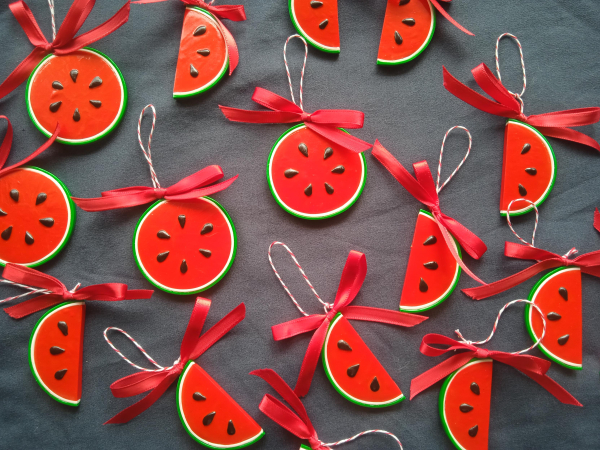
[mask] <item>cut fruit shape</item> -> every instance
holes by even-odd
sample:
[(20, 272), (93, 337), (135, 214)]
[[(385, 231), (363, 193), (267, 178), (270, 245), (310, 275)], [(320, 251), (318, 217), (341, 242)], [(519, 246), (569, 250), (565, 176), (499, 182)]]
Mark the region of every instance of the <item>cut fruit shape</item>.
[(192, 361), (187, 363), (179, 379), (177, 389), (177, 407), (182, 424), (191, 437), (204, 446), (215, 449), (239, 449), (250, 445), (263, 438), (264, 432), (249, 414), (245, 411), (198, 365)]
[(105, 55), (94, 49), (86, 47), (70, 54), (58, 56), (51, 54), (44, 58), (33, 71), (29, 78), (26, 91), (27, 108), (31, 119), (37, 128), (45, 135), (50, 138), (59, 122), (61, 128), (56, 141), (66, 144), (85, 144), (98, 140), (112, 131), (122, 119), (127, 103), (127, 92), (125, 82), (117, 66)]
[[(546, 333), (539, 346), (540, 350), (551, 360), (570, 369), (582, 370), (582, 304), (581, 271), (579, 267), (561, 267), (547, 274), (535, 285), (530, 294), (529, 300), (535, 303), (541, 310), (546, 318)], [(528, 304), (525, 310), (525, 319), (528, 331), (532, 339), (537, 342), (543, 331), (543, 325), (542, 320), (538, 312)]]
[(428, 0), (412, 0), (408, 1), (388, 0), (380, 42), (377, 63), (381, 65), (395, 65), (408, 62), (420, 55), (429, 44), (435, 31), (436, 19), (434, 8)]
[[(414, 313), (426, 311), (438, 305), (450, 296), (457, 284), (461, 273), (461, 268), (452, 255), (437, 223), (431, 213), (421, 209), (418, 216), (401, 297), (399, 311)], [(461, 251), (458, 242), (454, 240), (460, 257)]]
[(144, 214), (139, 221), (134, 234), (133, 243), (134, 256), (141, 272), (154, 286), (167, 292), (184, 295), (198, 293), (209, 288), (218, 282), (229, 270), (235, 257), (237, 245), (237, 239), (233, 222), (223, 207), (216, 201), (208, 197), (203, 197), (197, 200), (186, 202), (181, 201), (175, 202), (160, 200), (154, 203)]
[(75, 222), (75, 208), (67, 188), (52, 174), (36, 167), (24, 166), (8, 171), (0, 177), (0, 265), (5, 266), (8, 262), (33, 267), (40, 265), (56, 256), (70, 238)]
[[(507, 121), (505, 130), (502, 177), (500, 203), (500, 213), (504, 217), (511, 201), (521, 198), (529, 200), (537, 206), (544, 202), (551, 191), (555, 180), (555, 168), (556, 164), (553, 150), (546, 138), (537, 130), (529, 125), (512, 119)], [(521, 215), (533, 210), (533, 206), (527, 202), (521, 201), (512, 203), (510, 215)]]
[(446, 433), (456, 448), (463, 450), (488, 450), (488, 445), (493, 361), (489, 359), (474, 359), (447, 377), (441, 390), (439, 400), (440, 417)]
[(211, 13), (201, 8), (188, 6), (185, 10), (174, 84), (173, 98), (181, 98), (196, 95), (206, 91), (213, 87), (225, 74), (229, 66), (229, 59), (228, 50), (225, 38), (218, 21)]
[(356, 153), (334, 144), (308, 128), (303, 123), (286, 131), (273, 146), (267, 165), (267, 178), (272, 195), (280, 206), (289, 213), (301, 218), (314, 220), (332, 217), (341, 213), (351, 207), (361, 194), (366, 181), (367, 169), (365, 157), (362, 153)]
[(61, 403), (72, 406), (78, 406), (81, 399), (84, 323), (86, 306), (83, 302), (70, 302), (58, 305), (43, 315), (33, 329), (30, 340), (29, 349), (30, 368), (37, 382), (52, 398)]
[(332, 53), (340, 53), (340, 45), (338, 11), (338, 0), (289, 0), (289, 11), (291, 19), (298, 33), (306, 39), (306, 41), (321, 51)]
[(346, 399), (361, 406), (376, 408), (385, 407), (401, 402), (405, 398), (400, 389), (345, 317), (339, 312), (330, 324), (323, 348), (322, 355), (322, 360), (325, 371), (334, 388)]

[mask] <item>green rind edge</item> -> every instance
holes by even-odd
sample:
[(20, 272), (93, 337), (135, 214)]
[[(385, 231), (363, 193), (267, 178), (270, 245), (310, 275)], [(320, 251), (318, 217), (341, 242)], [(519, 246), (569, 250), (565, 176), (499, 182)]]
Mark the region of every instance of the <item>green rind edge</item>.
[[(541, 136), (546, 143), (550, 151), (553, 161), (554, 165), (554, 169), (553, 171), (549, 189), (543, 197), (534, 203), (538, 207), (545, 201), (552, 191), (555, 183), (556, 175), (556, 169), (557, 165), (554, 151), (550, 143), (544, 135), (538, 130), (534, 127), (530, 125), (515, 119), (510, 119), (506, 122), (513, 122), (521, 124), (531, 129)], [(510, 212), (511, 217), (514, 217), (524, 215), (530, 212), (534, 209), (530, 204), (525, 210), (518, 212)], [(500, 212), (501, 217), (506, 217), (506, 213)]]
[[(176, 395), (176, 399), (178, 415), (183, 426), (187, 433), (197, 442), (203, 446), (211, 449), (220, 450), (227, 449), (232, 450), (241, 449), (246, 447), (252, 445), (260, 440), (265, 434), (263, 429), (258, 436), (250, 442), (246, 444), (240, 446), (224, 447), (226, 446), (216, 447), (212, 446), (205, 443), (196, 438), (192, 431), (188, 428), (183, 418), (182, 410), (181, 405), (179, 399), (180, 395), (179, 395), (181, 387), (183, 377), (179, 376), (177, 384)], [(184, 367), (182, 374), (186, 372), (186, 370), (189, 365), (194, 363), (194, 361), (188, 361)]]
[[(528, 297), (528, 301), (533, 301), (533, 297), (537, 292), (541, 284), (556, 273), (570, 268), (567, 267), (560, 267), (553, 270), (541, 278), (533, 287)], [(556, 358), (554, 355), (540, 344), (538, 346), (539, 350), (548, 358), (552, 361), (562, 366), (572, 370), (581, 370), (584, 368), (570, 365), (563, 362)], [(533, 331), (531, 323), (529, 319), (531, 304), (526, 304), (525, 311), (525, 321), (528, 333), (533, 342), (538, 341)]]
[(317, 41), (307, 35), (294, 18), (292, 4), (292, 0), (288, 0), (288, 9), (291, 21), (295, 28), (298, 34), (305, 38), (306, 42), (315, 48), (323, 52), (333, 54), (339, 54), (341, 50), (332, 50), (319, 45), (315, 41)]
[(432, 14), (433, 24), (431, 34), (422, 49), (411, 56), (405, 60), (394, 62), (396, 61), (390, 61), (377, 59), (377, 65), (390, 66), (395, 66), (407, 63), (415, 59), (419, 56), (426, 50), (430, 43), (432, 39), (436, 29), (436, 12), (434, 8), (432, 8), (430, 3), (430, 7)]
[(300, 449), (303, 450), (311, 450), (311, 447), (304, 444), (301, 444), (301, 445)]
[(137, 223), (133, 235), (132, 248), (134, 259), (139, 270), (146, 279), (155, 287), (165, 292), (177, 295), (194, 295), (209, 289), (218, 283), (229, 271), (235, 259), (237, 252), (237, 235), (235, 226), (229, 214), (221, 204), (213, 198), (206, 196), (203, 197), (213, 202), (225, 215), (233, 231), (233, 252), (231, 260), (223, 273), (209, 285), (201, 289), (188, 292), (178, 292), (164, 288), (155, 283), (153, 279), (146, 275), (142, 269), (142, 265), (138, 258), (135, 249), (135, 241), (138, 229), (142, 221), (149, 211), (158, 204), (167, 200), (158, 200), (149, 207), (140, 218)]
[[(280, 207), (290, 214), (296, 217), (307, 220), (322, 220), (334, 217), (345, 212), (355, 204), (361, 196), (366, 184), (368, 171), (366, 159), (363, 152), (359, 153), (363, 161), (364, 171), (364, 178), (362, 183), (358, 189), (358, 194), (354, 200), (344, 209), (333, 214), (323, 213), (325, 214), (315, 217), (310, 217), (294, 212), (281, 202), (280, 202), (275, 194), (275, 189), (272, 184), (269, 176), (269, 172), (271, 164), (271, 160), (274, 152), (279, 142), (283, 140), (290, 132), (304, 125), (303, 122), (290, 128), (280, 136), (274, 144), (269, 155), (266, 170), (266, 176), (270, 191), (273, 197)], [(349, 134), (345, 129), (339, 129)]]
[(28, 359), (30, 370), (39, 386), (53, 399), (58, 402), (68, 406), (74, 407), (78, 407), (80, 403), (81, 399), (75, 404), (73, 403), (66, 402), (60, 399), (52, 392), (47, 389), (39, 378), (36, 372), (33, 367), (33, 361), (32, 363), (33, 355), (32, 342), (34, 334), (41, 324), (42, 321), (48, 316), (52, 314), (55, 310), (73, 302), (63, 302), (47, 311), (37, 322), (32, 331), (30, 336), (28, 350)]
[[(55, 257), (64, 247), (68, 242), (73, 232), (76, 218), (76, 208), (71, 196), (70, 192), (64, 183), (53, 174), (45, 170), (35, 166), (23, 166), (19, 169), (30, 169), (42, 172), (56, 180), (65, 193), (68, 199), (68, 204), (71, 214), (71, 220), (68, 226), (67, 234), (62, 244), (58, 247), (44, 259), (35, 263), (29, 264), (22, 264), (27, 267), (36, 267), (49, 261)], [(5, 267), (6, 263), (0, 261), (0, 266)]]
[[(84, 47), (83, 49), (94, 52), (102, 56), (114, 67), (122, 82), (124, 95), (123, 98), (123, 105), (116, 121), (112, 126), (108, 128), (100, 135), (94, 138), (84, 140), (80, 142), (68, 142), (59, 137), (56, 138), (56, 142), (66, 145), (72, 145), (72, 146), (88, 144), (100, 140), (112, 132), (120, 123), (127, 108), (128, 98), (128, 92), (125, 80), (119, 68), (112, 59), (100, 51), (89, 47)], [(32, 122), (37, 129), (48, 138), (53, 134), (48, 132), (39, 126), (34, 119), (29, 99), (29, 87), (34, 75), (45, 60), (54, 55), (53, 54), (49, 54), (41, 60), (29, 76), (26, 87), (26, 102), (28, 114)]]
[(325, 343), (331, 331), (333, 325), (336, 321), (338, 317), (342, 315), (342, 314), (338, 312), (331, 322), (330, 322), (322, 350), (322, 361), (323, 367), (328, 379), (336, 391), (343, 397), (347, 400), (351, 402), (360, 406), (372, 408), (374, 409), (388, 407), (401, 402), (406, 398), (403, 393), (400, 398), (378, 405), (374, 405), (369, 403), (358, 401), (350, 397), (333, 382), (334, 378), (327, 368), (326, 360), (326, 356)]
[[(462, 269), (459, 264), (458, 271), (449, 292), (435, 303), (432, 305), (425, 308), (407, 310), (403, 309), (400, 305), (399, 309), (401, 312), (412, 313), (418, 313), (426, 311), (434, 308), (438, 306), (448, 298), (450, 297), (456, 288), (460, 279), (460, 276), (462, 272)], [(461, 246), (460, 245), (454, 236), (452, 236), (456, 244), (459, 256), (462, 260)], [(431, 217), (434, 217), (431, 213), (425, 210), (420, 209), (419, 213), (423, 213)]]
[[(204, 88), (200, 90), (181, 94), (177, 94), (173, 93), (173, 98), (177, 99), (180, 98), (187, 98), (201, 94), (209, 90), (217, 84), (224, 76), (226, 74), (229, 67), (229, 54), (227, 60), (227, 64), (223, 68), (221, 73), (219, 74), (217, 79), (208, 85)], [(216, 17), (208, 11), (202, 8), (189, 6), (188, 8), (193, 9), (204, 12), (211, 16), (214, 20), (218, 22), (218, 19), (214, 18)]]

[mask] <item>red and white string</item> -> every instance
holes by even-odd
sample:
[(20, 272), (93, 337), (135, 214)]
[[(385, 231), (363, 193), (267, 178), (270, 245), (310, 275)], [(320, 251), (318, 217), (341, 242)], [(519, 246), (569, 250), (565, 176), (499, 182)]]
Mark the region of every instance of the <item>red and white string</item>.
[(462, 342), (472, 345), (481, 345), (485, 344), (491, 340), (497, 329), (498, 324), (501, 316), (506, 309), (512, 305), (518, 303), (525, 303), (529, 304), (535, 308), (539, 313), (543, 323), (543, 330), (541, 335), (534, 344), (526, 349), (519, 351), (510, 353), (513, 354), (522, 354), (527, 352), (533, 349), (540, 344), (544, 337), (546, 333), (546, 320), (543, 313), (539, 307), (533, 302), (529, 300), (522, 299), (518, 299), (510, 302), (503, 306), (499, 312), (495, 322), (491, 333), (487, 339), (480, 341), (475, 342), (466, 340), (458, 329), (454, 331), (459, 337)]
[[(436, 189), (438, 194), (445, 186), (455, 175), (464, 163), (468, 157), (470, 153), (472, 146), (472, 137), (468, 129), (462, 126), (453, 126), (444, 134), (443, 142), (441, 147), (437, 175)], [(464, 130), (467, 134), (469, 139), (469, 143), (467, 151), (464, 157), (452, 173), (440, 187), (440, 181), (443, 155), (445, 143), (448, 136), (454, 129), (460, 129)]]
[[(29, 291), (19, 295), (10, 297), (0, 300), (0, 304), (13, 300), (21, 298), (32, 295), (44, 295), (53, 294), (51, 291), (17, 283), (5, 279), (1, 279), (0, 283), (3, 283), (18, 287), (25, 289)], [(74, 293), (82, 285), (79, 283), (69, 292)]]
[[(148, 163), (154, 189), (155, 188), (161, 188), (160, 184), (153, 166), (152, 160), (151, 149), (151, 143), (153, 135), (155, 129), (156, 117), (156, 112), (155, 108), (152, 104), (148, 104), (142, 111), (139, 118), (137, 131), (138, 139), (139, 144)], [(142, 141), (140, 129), (141, 129), (141, 125), (144, 114), (148, 108), (151, 108), (153, 116), (152, 125), (149, 135), (148, 141), (148, 145), (147, 150), (144, 146)]]
[(283, 56), (291, 94), (292, 101), (296, 104), (291, 77), (286, 54), (287, 50), (287, 46), (289, 41), (294, 38), (298, 38), (303, 42), (305, 47), (305, 51), (304, 60), (301, 73), (299, 94), (300, 104), (300, 109), (304, 110), (303, 105), (303, 83), (305, 72), (308, 53), (308, 46), (305, 39), (301, 36), (297, 34), (288, 37), (284, 45)]
[(501, 82), (501, 77), (498, 52), (499, 48), (499, 44), (500, 40), (504, 37), (510, 37), (517, 43), (519, 50), (521, 62), (523, 77), (523, 86), (522, 91), (519, 95), (507, 89), (509, 93), (513, 95), (521, 104), (521, 112), (523, 112), (524, 106), (522, 96), (524, 95), (526, 88), (526, 72), (525, 67), (522, 47), (517, 37), (510, 33), (504, 33), (498, 37), (496, 44), (495, 51), (496, 72), (499, 81)]
[(50, 8), (51, 18), (53, 36), (53, 40), (57, 39), (56, 38), (56, 30), (55, 15), (54, 4), (54, 0), (48, 0), (49, 8)]
[(393, 434), (387, 431), (383, 430), (373, 429), (375, 430), (368, 430), (360, 433), (352, 437), (335, 442), (331, 443), (324, 443), (321, 441), (322, 446), (331, 447), (336, 446), (353, 441), (365, 435), (377, 433), (386, 435), (391, 437), (398, 443), (400, 450), (403, 450), (403, 447), (399, 439)]
[[(513, 234), (522, 242), (530, 247), (535, 248), (535, 243), (534, 245), (535, 237), (539, 221), (539, 212), (537, 207), (534, 202), (527, 199), (522, 198), (518, 198), (511, 201), (507, 207), (506, 216), (507, 222)], [(532, 237), (531, 244), (523, 239), (517, 234), (512, 225), (510, 217), (510, 210), (513, 203), (519, 201), (523, 201), (528, 203), (534, 208), (535, 212), (535, 222)]]

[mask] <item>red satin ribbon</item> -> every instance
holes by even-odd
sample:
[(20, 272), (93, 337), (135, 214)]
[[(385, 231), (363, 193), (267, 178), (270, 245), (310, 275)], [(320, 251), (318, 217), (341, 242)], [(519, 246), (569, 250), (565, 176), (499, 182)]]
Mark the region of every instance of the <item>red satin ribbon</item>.
[[(438, 0), (429, 0), (430, 2), (435, 8), (438, 12), (448, 20), (456, 27), (465, 33), (471, 36), (474, 36), (474, 34), (465, 28), (452, 18), (441, 6), (437, 1)], [(445, 2), (449, 3), (453, 0), (439, 0)]]
[[(411, 383), (411, 400), (421, 392), (449, 375), (453, 372), (466, 364), (473, 358), (482, 359), (489, 358), (513, 367), (532, 379), (563, 403), (578, 406), (583, 406), (566, 390), (546, 374), (551, 365), (550, 361), (529, 355), (514, 354), (498, 351), (491, 351), (462, 342), (437, 334), (427, 334), (423, 338), (420, 348), (422, 354), (433, 357), (449, 353), (454, 354), (451, 357), (429, 370), (413, 379)], [(433, 347), (433, 345), (449, 346), (446, 348)], [(456, 350), (465, 350), (457, 355)]]
[(443, 67), (444, 86), (448, 91), (460, 99), (474, 107), (488, 113), (500, 116), (519, 120), (537, 128), (543, 134), (547, 136), (579, 143), (593, 148), (600, 151), (600, 144), (590, 137), (568, 127), (590, 125), (600, 121), (600, 107), (581, 108), (527, 116), (521, 112), (521, 105), (513, 95), (507, 90), (483, 62), (472, 70), (473, 77), (482, 90), (495, 100), (491, 100), (476, 92), (459, 81)]
[(19, 304), (3, 309), (9, 316), (15, 319), (19, 319), (39, 311), (56, 305), (65, 301), (82, 301), (86, 300), (103, 301), (117, 301), (137, 299), (149, 299), (152, 295), (154, 290), (128, 290), (127, 284), (115, 283), (108, 283), (89, 286), (70, 292), (64, 284), (54, 277), (21, 265), (9, 263), (5, 267), (2, 275), (4, 279), (17, 283), (50, 291), (53, 292), (29, 299)]
[(326, 314), (314, 314), (273, 326), (272, 333), (275, 340), (280, 341), (304, 333), (316, 330), (308, 346), (301, 368), (295, 391), (298, 396), (303, 397), (308, 393), (326, 336), (329, 325), (338, 312), (344, 314), (345, 319), (384, 323), (397, 326), (412, 327), (428, 319), (428, 317), (371, 307), (353, 306), (348, 306), (354, 299), (360, 290), (366, 276), (367, 269), (366, 258), (364, 254), (356, 251), (351, 251), (346, 262), (333, 306)]
[(130, 6), (128, 0), (120, 10), (107, 21), (87, 32), (75, 37), (95, 5), (95, 0), (74, 0), (53, 41), (49, 43), (44, 36), (31, 11), (24, 1), (20, 0), (9, 5), (11, 11), (25, 32), (29, 40), (35, 48), (17, 67), (0, 86), (0, 99), (6, 96), (26, 80), (37, 65), (45, 56), (51, 53), (58, 55), (67, 55), (95, 42), (116, 30), (128, 21)]
[(265, 394), (259, 406), (260, 411), (262, 412), (275, 422), (299, 438), (308, 442), (312, 450), (329, 450), (330, 448), (323, 445), (319, 439), (315, 430), (309, 418), (305, 408), (298, 396), (274, 370), (270, 369), (260, 369), (249, 373), (264, 379), (293, 409), (289, 408), (280, 401), (269, 394)]
[(160, 199), (164, 199), (172, 201), (195, 200), (225, 190), (237, 179), (238, 175), (218, 184), (212, 184), (224, 177), (221, 167), (213, 164), (183, 179), (177, 183), (167, 188), (156, 188), (141, 186), (130, 187), (101, 192), (102, 197), (88, 199), (72, 197), (73, 201), (81, 208), (86, 211), (103, 211), (123, 208), (145, 204)]
[(245, 318), (245, 304), (240, 304), (201, 336), (200, 335), (211, 305), (211, 300), (198, 297), (180, 347), (180, 358), (174, 366), (167, 370), (140, 372), (122, 378), (111, 384), (110, 388), (114, 397), (121, 398), (135, 396), (151, 390), (148, 395), (111, 418), (104, 424), (126, 423), (148, 409), (167, 389), (172, 383), (176, 381), (188, 362), (196, 359), (211, 347)]
[(448, 247), (457, 262), (469, 276), (480, 283), (485, 285), (464, 263), (459, 255), (454, 242), (453, 236), (467, 253), (475, 259), (479, 259), (487, 250), (485, 243), (472, 232), (457, 221), (441, 212), (439, 204), (439, 196), (430, 170), (426, 161), (422, 161), (412, 165), (416, 176), (414, 178), (393, 155), (381, 145), (377, 139), (372, 152), (373, 156), (378, 159), (401, 185), (419, 201), (429, 208), (439, 226)]
[[(187, 5), (199, 7), (208, 11), (214, 15), (221, 31), (224, 36), (228, 50), (229, 56), (229, 75), (231, 75), (239, 63), (239, 53), (237, 45), (233, 36), (221, 21), (220, 19), (226, 19), (234, 21), (246, 21), (246, 16), (243, 5), (212, 5), (207, 3), (202, 0), (180, 0)], [(168, 0), (139, 0), (131, 3), (135, 4), (143, 4), (163, 2)]]
[(600, 232), (600, 212), (597, 207), (594, 214), (594, 228), (598, 231)]
[(480, 300), (500, 293), (512, 288), (527, 280), (543, 271), (559, 267), (566, 267), (573, 266), (581, 268), (581, 272), (600, 277), (600, 250), (581, 255), (572, 259), (544, 250), (529, 246), (510, 242), (505, 242), (505, 255), (512, 258), (527, 260), (535, 260), (537, 263), (513, 275), (498, 281), (482, 286), (461, 290), (468, 296), (476, 300)]
[(271, 110), (272, 111), (258, 111), (219, 106), (226, 118), (234, 122), (257, 123), (286, 123), (303, 122), (308, 128), (329, 140), (349, 150), (359, 153), (371, 148), (371, 144), (342, 131), (339, 127), (353, 129), (362, 128), (364, 121), (364, 113), (354, 110), (318, 110), (311, 114), (304, 111), (293, 102), (265, 89), (257, 87), (252, 97), (253, 101)]

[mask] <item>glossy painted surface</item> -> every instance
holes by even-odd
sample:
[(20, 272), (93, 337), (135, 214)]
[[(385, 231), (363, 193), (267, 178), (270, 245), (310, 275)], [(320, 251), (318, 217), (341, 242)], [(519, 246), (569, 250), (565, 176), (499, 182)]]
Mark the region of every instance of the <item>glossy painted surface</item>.
[[(289, 0), (289, 10), (292, 21), (299, 34), (301, 34), (310, 44), (323, 51), (333, 53), (339, 53), (340, 49), (340, 43), (338, 13), (338, 0), (321, 0), (323, 5), (317, 8), (311, 7), (311, 0)], [(319, 26), (324, 20), (328, 21), (327, 25), (322, 30)]]

